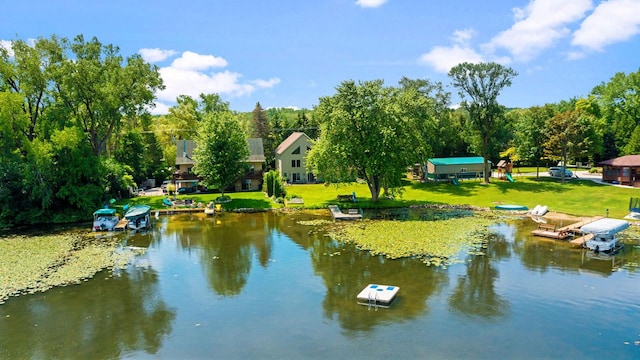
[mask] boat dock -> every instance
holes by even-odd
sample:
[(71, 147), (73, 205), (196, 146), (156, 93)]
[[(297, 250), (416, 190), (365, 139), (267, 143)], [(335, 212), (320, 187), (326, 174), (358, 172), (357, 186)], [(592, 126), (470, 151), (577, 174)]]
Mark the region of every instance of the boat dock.
[(127, 226), (129, 221), (125, 218), (121, 218), (118, 223), (114, 228), (115, 231), (122, 231), (126, 230)]
[(594, 234), (585, 234), (581, 236), (569, 241), (572, 244), (578, 246), (583, 246), (584, 244), (595, 236)]
[[(581, 234), (580, 228), (585, 225), (603, 218), (600, 216), (596, 216), (579, 221), (563, 227), (559, 227), (555, 225), (543, 223), (539, 223), (537, 229), (531, 232), (533, 235), (538, 236), (562, 240), (569, 238), (573, 238), (576, 234)], [(573, 244), (581, 245), (589, 239), (588, 234), (570, 241)]]
[(329, 205), (329, 209), (334, 220), (354, 220), (361, 219), (364, 217), (363, 216), (360, 209), (349, 209), (347, 213), (343, 213), (341, 209), (336, 205)]

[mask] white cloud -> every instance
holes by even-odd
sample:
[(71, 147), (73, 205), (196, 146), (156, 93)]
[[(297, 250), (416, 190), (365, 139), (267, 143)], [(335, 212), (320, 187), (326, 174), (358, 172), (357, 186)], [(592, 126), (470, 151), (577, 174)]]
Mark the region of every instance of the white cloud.
[(388, 0), (357, 0), (356, 3), (359, 6), (365, 8), (375, 8), (380, 6), (384, 4)]
[(258, 79), (250, 82), (260, 88), (270, 88), (280, 83), (280, 79), (278, 78), (272, 78), (268, 80), (266, 80)]
[(531, 0), (525, 8), (517, 8), (513, 9), (515, 23), (512, 27), (498, 34), (489, 43), (481, 45), (484, 51), (491, 53), (501, 48), (505, 49), (517, 60), (526, 61), (534, 57), (544, 50), (552, 46), (560, 39), (570, 35), (570, 31), (566, 26), (583, 18), (592, 7), (592, 0)]
[(14, 53), (12, 47), (12, 41), (6, 40), (0, 40), (0, 47), (1, 47), (7, 50), (8, 52), (9, 57), (13, 57), (14, 55)]
[(601, 51), (605, 46), (626, 40), (640, 33), (640, 1), (636, 0), (611, 0), (600, 3), (590, 16), (586, 18), (579, 29), (574, 33), (572, 43), (573, 45), (580, 46), (592, 50)]
[(477, 33), (475, 30), (471, 29), (464, 29), (462, 30), (455, 30), (452, 37), (452, 41), (457, 44), (463, 45), (468, 47), (470, 41)]
[(156, 103), (157, 109), (153, 109), (153, 113), (162, 113), (167, 103), (174, 103), (176, 98), (181, 95), (196, 97), (203, 93), (208, 94), (216, 93), (221, 95), (236, 96), (248, 95), (259, 89), (271, 88), (280, 83), (280, 78), (256, 79), (241, 82), (242, 74), (228, 70), (220, 71), (207, 71), (214, 67), (227, 67), (227, 61), (220, 57), (198, 54), (186, 50), (180, 57), (176, 59), (168, 66), (158, 69), (165, 86), (164, 90), (159, 91), (156, 95), (160, 102)]
[(224, 58), (218, 57), (211, 55), (204, 55), (198, 54), (194, 52), (188, 51), (184, 51), (182, 56), (174, 60), (170, 67), (186, 70), (205, 70), (212, 67), (227, 67), (227, 62)]
[(170, 106), (166, 104), (159, 102), (155, 102), (154, 107), (151, 107), (147, 108), (150, 114), (155, 115), (161, 115), (168, 114)]
[(476, 63), (484, 62), (483, 58), (484, 57), (471, 48), (462, 46), (456, 44), (450, 47), (439, 46), (432, 48), (429, 52), (424, 54), (419, 58), (419, 62), (432, 67), (439, 72), (448, 73), (451, 68), (463, 62)]
[(167, 50), (156, 48), (150, 49), (152, 48), (146, 48), (141, 50), (140, 48), (139, 53), (146, 62), (153, 63), (159, 62), (165, 60), (170, 57), (171, 57), (177, 53), (172, 50)]

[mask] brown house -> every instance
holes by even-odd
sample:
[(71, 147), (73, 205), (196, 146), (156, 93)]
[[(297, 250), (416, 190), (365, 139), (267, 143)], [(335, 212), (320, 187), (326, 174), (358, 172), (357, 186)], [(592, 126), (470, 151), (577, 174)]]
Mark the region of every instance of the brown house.
[[(198, 183), (202, 179), (193, 172), (193, 167), (195, 164), (193, 157), (193, 152), (196, 146), (193, 140), (181, 140), (177, 141), (176, 169), (173, 175), (173, 181), (176, 187), (176, 191), (184, 187), (187, 193), (196, 192), (198, 188)], [(249, 158), (245, 160), (247, 164), (248, 171), (236, 181), (232, 188), (228, 189), (230, 191), (243, 191), (260, 190), (262, 183), (263, 165), (265, 162), (263, 143), (261, 138), (249, 138), (247, 141), (250, 154)]]
[(602, 180), (606, 182), (632, 186), (636, 187), (640, 187), (640, 155), (628, 155), (600, 162), (597, 164), (603, 167), (603, 171)]

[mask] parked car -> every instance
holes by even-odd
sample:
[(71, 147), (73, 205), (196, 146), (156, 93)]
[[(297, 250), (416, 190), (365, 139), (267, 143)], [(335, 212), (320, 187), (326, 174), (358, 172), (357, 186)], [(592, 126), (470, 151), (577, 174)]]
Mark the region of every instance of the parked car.
[(164, 182), (163, 180), (163, 184), (162, 182), (161, 188), (163, 192), (167, 192), (167, 185), (171, 183), (171, 181), (169, 180), (165, 180)]
[(178, 195), (179, 194), (183, 194), (192, 193), (196, 192), (196, 187), (182, 187), (177, 190)]
[(550, 167), (548, 170), (550, 176), (555, 177), (561, 177), (562, 173), (563, 169), (565, 173), (564, 177), (573, 177), (573, 173), (570, 170), (563, 167)]

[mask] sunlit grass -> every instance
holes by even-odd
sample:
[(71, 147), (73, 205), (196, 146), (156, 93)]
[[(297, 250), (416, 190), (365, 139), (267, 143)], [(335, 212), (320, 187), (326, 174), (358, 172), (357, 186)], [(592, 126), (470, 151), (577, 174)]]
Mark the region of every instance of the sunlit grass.
[[(457, 187), (447, 182), (427, 183), (406, 181), (400, 196), (396, 196), (392, 199), (381, 199), (377, 202), (372, 202), (370, 193), (366, 184), (346, 184), (339, 186), (320, 184), (304, 184), (288, 185), (286, 189), (288, 196), (294, 195), (303, 199), (304, 205), (295, 207), (311, 209), (325, 208), (331, 204), (338, 204), (343, 207), (381, 208), (405, 207), (410, 205), (437, 204), (468, 205), (484, 208), (491, 208), (498, 204), (518, 204), (532, 208), (539, 204), (548, 206), (550, 210), (577, 216), (603, 216), (608, 215), (615, 218), (621, 218), (628, 214), (628, 206), (630, 197), (640, 197), (640, 190), (598, 184), (589, 180), (573, 179), (561, 184), (559, 179), (544, 177), (531, 177), (514, 175), (515, 183), (494, 179), (488, 184), (483, 184), (481, 180), (463, 180)], [(233, 200), (222, 207), (227, 210), (246, 208), (265, 209), (283, 207), (269, 199), (261, 192), (238, 192), (229, 194)], [(220, 194), (194, 194), (192, 195), (178, 195), (179, 199), (188, 199), (205, 204), (215, 199)], [(131, 203), (145, 202), (155, 209), (165, 208), (162, 202), (163, 197), (141, 197), (132, 199)], [(356, 192), (357, 203), (338, 201), (338, 195), (348, 195)], [(119, 202), (120, 207), (125, 202)]]

